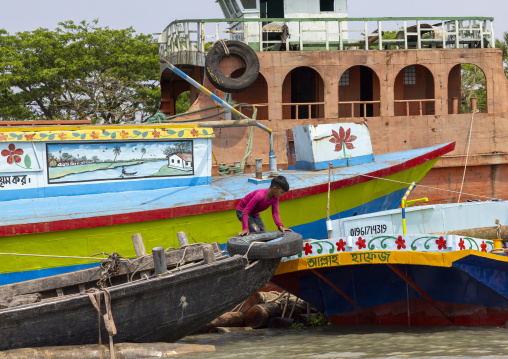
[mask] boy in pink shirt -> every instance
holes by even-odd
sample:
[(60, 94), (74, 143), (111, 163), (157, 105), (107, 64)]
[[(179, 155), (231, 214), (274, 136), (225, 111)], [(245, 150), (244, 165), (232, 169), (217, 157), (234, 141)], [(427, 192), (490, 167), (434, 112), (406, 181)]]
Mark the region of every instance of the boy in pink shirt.
[(279, 230), (283, 232), (292, 230), (284, 227), (280, 220), (278, 205), (279, 199), (285, 192), (289, 191), (289, 184), (284, 176), (278, 176), (272, 179), (270, 187), (266, 189), (260, 189), (252, 192), (247, 195), (241, 200), (236, 209), (237, 218), (242, 222), (242, 230), (238, 235), (247, 235), (251, 232), (265, 232), (266, 229), (259, 213), (267, 209), (271, 206), (273, 219)]

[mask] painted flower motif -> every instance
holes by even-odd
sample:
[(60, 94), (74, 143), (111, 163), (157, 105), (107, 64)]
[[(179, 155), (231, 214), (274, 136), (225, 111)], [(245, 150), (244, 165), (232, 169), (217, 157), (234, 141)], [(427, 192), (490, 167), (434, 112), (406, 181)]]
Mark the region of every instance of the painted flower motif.
[(359, 237), (357, 242), (356, 240), (355, 244), (358, 246), (358, 249), (366, 248), (366, 240), (361, 238), (362, 237)]
[(2, 133), (0, 133), (0, 141), (4, 141), (7, 140), (8, 136)]
[(158, 131), (154, 129), (154, 132), (153, 130), (152, 134), (154, 138), (159, 138), (160, 136), (160, 132), (158, 132)]
[(343, 146), (342, 145), (344, 142), (345, 148), (349, 149), (353, 149), (355, 148), (353, 144), (350, 142), (352, 142), (358, 138), (355, 136), (350, 136), (351, 129), (347, 129), (349, 130), (345, 131), (342, 126), (339, 129), (339, 133), (333, 130), (332, 131), (333, 136), (329, 141), (336, 144), (335, 146), (335, 150), (333, 150), (339, 152), (341, 151)]
[(197, 137), (199, 135), (199, 131), (194, 128), (191, 130), (191, 133), (193, 137)]
[(308, 243), (307, 242), (303, 248), (305, 253), (305, 255), (313, 254), (312, 253), (312, 245), (311, 245)]
[(444, 237), (440, 236), (438, 240), (435, 241), (438, 246), (438, 250), (445, 249), (446, 249), (446, 239), (445, 241)]
[(339, 242), (336, 242), (337, 248), (338, 253), (340, 251), (345, 251), (345, 247), (346, 243), (343, 239), (340, 239)]
[(464, 238), (460, 238), (459, 245), (460, 250), (464, 250), (466, 249), (465, 247), (465, 243), (463, 239)]
[(122, 138), (123, 139), (127, 139), (129, 137), (129, 133), (124, 130), (122, 130), (120, 134), (120, 135)]
[(62, 133), (58, 134), (58, 136), (60, 139), (61, 140), (65, 140), (67, 136), (65, 133)]
[(397, 248), (399, 251), (402, 247), (402, 249), (406, 249), (405, 240), (401, 237), (403, 236), (398, 236), (398, 238), (395, 242), (396, 245), (397, 243)]
[(91, 138), (96, 140), (99, 139), (99, 133), (97, 133), (94, 131), (92, 131), (92, 133), (90, 135)]
[(19, 163), (21, 162), (21, 157), (19, 156), (24, 154), (22, 153), (24, 153), (22, 149), (16, 149), (14, 144), (10, 143), (8, 147), (8, 150), (2, 150), (1, 153), (2, 156), (7, 157), (7, 163), (11, 166), (14, 162)]
[(25, 139), (28, 141), (33, 141), (34, 139), (35, 134), (27, 134), (29, 135), (25, 135)]
[(486, 245), (485, 241), (482, 241), (481, 247), (481, 251), (483, 252), (487, 252), (487, 243)]

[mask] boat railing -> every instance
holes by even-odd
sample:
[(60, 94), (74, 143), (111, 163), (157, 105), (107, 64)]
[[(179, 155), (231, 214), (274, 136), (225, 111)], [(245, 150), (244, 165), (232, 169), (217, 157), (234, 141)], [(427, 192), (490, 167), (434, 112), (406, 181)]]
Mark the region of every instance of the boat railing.
[(390, 18), (253, 18), (177, 20), (168, 25), (158, 38), (160, 57), (168, 58), (180, 52), (189, 52), (206, 53), (215, 41), (227, 39), (245, 42), (256, 51), (352, 50), (393, 50), (439, 48), (443, 49), (495, 47), (493, 18), (485, 17), (452, 17)]
[(431, 114), (426, 112), (425, 104), (430, 104), (434, 105), (435, 103), (435, 99), (405, 99), (403, 100), (394, 100), (395, 105), (396, 104), (405, 104), (404, 109), (404, 114), (400, 114), (404, 116), (408, 116), (411, 114), (410, 107), (411, 104), (417, 104), (418, 106), (418, 115)]
[(380, 107), (381, 101), (377, 100), (378, 101), (339, 101), (338, 106), (339, 104), (338, 112), (339, 110), (339, 118), (360, 117), (368, 117), (379, 116), (380, 112)]
[(324, 117), (324, 106), (325, 102), (308, 102), (304, 103), (282, 103), (283, 119), (307, 119), (320, 118)]

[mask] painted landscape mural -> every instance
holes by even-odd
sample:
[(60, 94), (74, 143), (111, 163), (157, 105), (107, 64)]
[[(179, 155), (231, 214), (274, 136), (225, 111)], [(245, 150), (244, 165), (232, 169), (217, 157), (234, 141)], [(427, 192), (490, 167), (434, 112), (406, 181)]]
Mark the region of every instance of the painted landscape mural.
[(148, 142), (150, 141), (135, 142), (85, 143), (47, 144), (47, 154), (48, 184), (59, 183), (130, 179), (150, 177), (163, 177), (193, 175), (194, 171), (191, 139), (182, 141)]

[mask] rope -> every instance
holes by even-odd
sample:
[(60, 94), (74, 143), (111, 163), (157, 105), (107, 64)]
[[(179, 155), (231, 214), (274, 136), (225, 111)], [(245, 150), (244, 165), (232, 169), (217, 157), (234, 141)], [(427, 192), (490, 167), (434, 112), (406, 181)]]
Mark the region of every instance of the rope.
[[(110, 356), (111, 359), (116, 359), (113, 340), (113, 336), (117, 334), (117, 329), (112, 315), (111, 304), (111, 294), (107, 289), (103, 289), (91, 288), (87, 292), (89, 298), (92, 304), (98, 313), (99, 325), (99, 345), (103, 344), (102, 343), (101, 338), (101, 332), (100, 319), (102, 315), (107, 332), (108, 331), (109, 336)], [(101, 303), (100, 305), (101, 297), (101, 292), (104, 292), (104, 296), (106, 313), (103, 315), (101, 311)], [(101, 355), (102, 358), (102, 352)]]
[[(370, 178), (383, 180), (402, 184), (407, 185), (411, 185), (411, 183), (384, 178), (360, 173), (354, 173), (354, 175), (362, 176)], [(456, 191), (429, 186), (418, 184), (419, 187), (426, 188), (453, 193), (458, 193), (460, 192)], [(463, 192), (463, 194), (470, 196), (481, 198), (490, 199), (488, 200), (492, 199), (492, 197), (477, 195)]]
[(225, 40), (221, 39), (219, 40), (217, 40), (213, 45), (214, 47), (217, 43), (221, 44), (224, 50), (226, 56), (229, 56), (230, 54), (229, 50), (225, 42)]
[(284, 296), (287, 292), (288, 291), (283, 291), (278, 297), (272, 300), (266, 301), (266, 303), (269, 303), (274, 302), (278, 300)]
[[(219, 165), (218, 172), (219, 175), (222, 176), (228, 175), (232, 172), (236, 174), (244, 173), (244, 169), (246, 161), (249, 155), (251, 155), (251, 172), (252, 170), (252, 150), (253, 138), (254, 126), (251, 126), (249, 136), (246, 147), (246, 151), (240, 166), (233, 166)], [(253, 115), (253, 119), (256, 119), (257, 114), (257, 110), (256, 108)], [(215, 161), (217, 161), (214, 156)]]
[(478, 110), (474, 110), (472, 113), (472, 115), (469, 132), (468, 138), (469, 136), (468, 142), (466, 156), (464, 169), (460, 191), (457, 204), (458, 202), (459, 204), (460, 200), (464, 183), (467, 165), (469, 155), (469, 151), (471, 138), (472, 129), (473, 125), (474, 115), (476, 112), (480, 112)]

